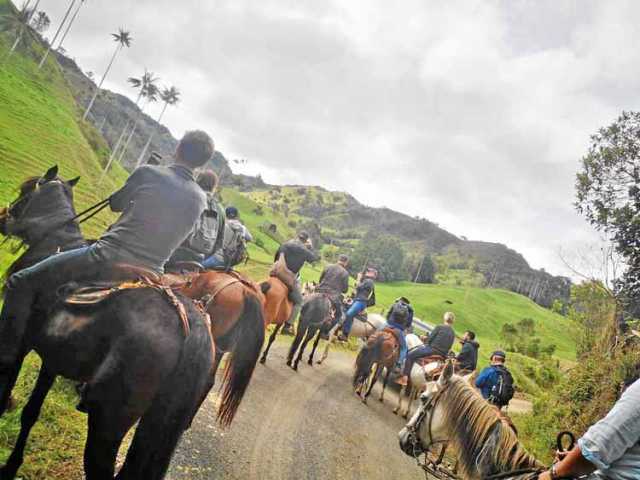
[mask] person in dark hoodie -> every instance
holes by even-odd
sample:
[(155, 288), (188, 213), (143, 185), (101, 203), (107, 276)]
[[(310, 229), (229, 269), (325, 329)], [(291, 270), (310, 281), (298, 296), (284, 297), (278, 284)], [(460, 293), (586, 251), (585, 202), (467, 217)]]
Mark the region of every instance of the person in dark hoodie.
[(475, 339), (475, 333), (472, 331), (466, 331), (461, 340), (462, 348), (456, 358), (457, 366), (458, 370), (475, 371), (477, 367), (479, 344)]

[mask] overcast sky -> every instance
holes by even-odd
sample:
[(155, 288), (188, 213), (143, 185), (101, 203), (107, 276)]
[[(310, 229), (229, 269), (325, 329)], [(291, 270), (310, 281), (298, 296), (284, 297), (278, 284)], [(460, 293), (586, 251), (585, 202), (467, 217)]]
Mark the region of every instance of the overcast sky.
[[(591, 133), (614, 120), (622, 109), (640, 109), (640, 1), (408, 1), (320, 1), (88, 0), (64, 46), (84, 69), (102, 74), (114, 46), (108, 34), (123, 26), (132, 32), (133, 46), (119, 57), (105, 87), (133, 96), (125, 81), (128, 76), (139, 76), (145, 66), (184, 92), (182, 104), (167, 113), (165, 122), (177, 138), (187, 129), (201, 128), (211, 132), (218, 148), (230, 159), (248, 159), (242, 171), (261, 174), (267, 182), (313, 184), (351, 193), (366, 205), (386, 206), (434, 221), (451, 232), (469, 238), (503, 243), (523, 253), (532, 265), (559, 274), (568, 274), (558, 256), (558, 248), (569, 249), (595, 240), (595, 234), (573, 210), (574, 178)], [(61, 0), (42, 0), (40, 6), (52, 16), (51, 36), (68, 3)]]

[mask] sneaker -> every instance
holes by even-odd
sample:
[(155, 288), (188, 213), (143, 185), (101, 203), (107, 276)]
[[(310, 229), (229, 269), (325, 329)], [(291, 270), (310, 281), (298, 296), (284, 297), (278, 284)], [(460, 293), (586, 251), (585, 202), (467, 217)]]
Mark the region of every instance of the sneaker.
[(408, 383), (408, 377), (403, 375), (404, 376), (402, 376), (396, 380), (396, 383), (402, 386), (406, 386)]
[(341, 332), (337, 339), (338, 341), (346, 343), (347, 341), (348, 343), (348, 337), (342, 333)]

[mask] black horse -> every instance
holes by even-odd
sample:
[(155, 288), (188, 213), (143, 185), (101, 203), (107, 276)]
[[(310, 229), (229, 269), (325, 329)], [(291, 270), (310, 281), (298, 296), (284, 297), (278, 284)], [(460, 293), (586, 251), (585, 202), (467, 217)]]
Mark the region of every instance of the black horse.
[[(4, 411), (26, 354), (34, 349), (42, 359), (42, 366), (34, 389), (22, 412), (20, 433), (15, 447), (6, 464), (0, 470), (0, 480), (14, 479), (22, 461), (28, 435), (39, 415), (42, 404), (57, 375), (84, 383), (83, 404), (88, 414), (88, 435), (85, 448), (84, 465), (87, 480), (113, 480), (117, 451), (125, 435), (135, 423), (139, 423), (124, 464), (116, 479), (160, 479), (164, 477), (177, 442), (195, 414), (200, 400), (206, 394), (214, 353), (207, 320), (190, 300), (179, 298), (185, 307), (189, 328), (185, 329), (177, 310), (158, 290), (151, 288), (123, 290), (92, 306), (72, 307), (58, 298), (56, 286), (41, 289), (27, 326), (27, 330), (13, 375), (0, 397), (0, 416)], [(28, 249), (8, 270), (14, 272), (60, 251), (82, 246), (84, 242), (77, 223), (66, 221), (75, 215), (72, 190), (77, 180), (65, 181), (59, 178), (56, 166), (41, 177), (29, 179), (21, 186), (18, 199), (0, 213), (0, 233), (21, 239)]]
[[(287, 365), (297, 371), (300, 360), (309, 341), (316, 336), (312, 351), (308, 360), (308, 365), (313, 366), (313, 356), (318, 345), (323, 328), (331, 326), (332, 305), (328, 296), (319, 293), (315, 293), (308, 296), (302, 306), (296, 335), (288, 353)], [(298, 354), (294, 362), (294, 357), (297, 351)]]

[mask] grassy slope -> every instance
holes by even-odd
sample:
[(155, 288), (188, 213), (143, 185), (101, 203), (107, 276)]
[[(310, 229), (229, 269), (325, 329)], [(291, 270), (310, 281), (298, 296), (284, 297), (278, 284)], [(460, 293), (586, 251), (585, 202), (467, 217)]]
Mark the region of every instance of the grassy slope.
[[(62, 177), (69, 178), (79, 175), (83, 177), (76, 190), (76, 203), (80, 208), (88, 206), (103, 198), (126, 178), (125, 171), (117, 166), (101, 186), (95, 187), (100, 174), (100, 159), (94, 153), (77, 124), (78, 112), (74, 101), (55, 65), (49, 61), (41, 71), (22, 47), (6, 63), (0, 69), (0, 204), (5, 204), (14, 198), (17, 185), (28, 176), (41, 174), (53, 164), (59, 164)], [(58, 381), (48, 398), (39, 424), (35, 427), (29, 447), (25, 467), (20, 471), (23, 479), (63, 478), (80, 478), (85, 426), (85, 417), (73, 409), (75, 394), (70, 383)], [(18, 426), (19, 409), (0, 419), (0, 465), (5, 459), (9, 448), (14, 442)], [(22, 406), (34, 380), (39, 362), (35, 356), (30, 356), (15, 392), (18, 403)], [(85, 233), (95, 237), (113, 217), (104, 214), (87, 225)], [(14, 257), (6, 247), (0, 249), (0, 270), (4, 270)], [(0, 57), (4, 56), (12, 39), (0, 35)], [(0, 0), (0, 14), (6, 13), (9, 7), (7, 0)]]

